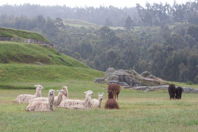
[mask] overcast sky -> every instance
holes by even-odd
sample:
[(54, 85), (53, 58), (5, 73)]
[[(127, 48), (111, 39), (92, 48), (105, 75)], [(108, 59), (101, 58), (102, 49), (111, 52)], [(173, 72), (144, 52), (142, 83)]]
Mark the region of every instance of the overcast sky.
[(72, 7), (83, 7), (92, 6), (96, 7), (103, 6), (108, 6), (110, 5), (118, 7), (132, 7), (136, 5), (136, 3), (141, 3), (139, 4), (144, 5), (146, 2), (153, 3), (153, 2), (158, 3), (163, 2), (161, 3), (166, 3), (166, 2), (171, 4), (175, 1), (178, 3), (185, 3), (186, 1), (190, 1), (192, 0), (0, 0), (0, 5), (9, 4), (9, 5), (13, 5), (17, 4), (18, 5), (26, 3), (34, 4), (45, 5), (64, 5)]

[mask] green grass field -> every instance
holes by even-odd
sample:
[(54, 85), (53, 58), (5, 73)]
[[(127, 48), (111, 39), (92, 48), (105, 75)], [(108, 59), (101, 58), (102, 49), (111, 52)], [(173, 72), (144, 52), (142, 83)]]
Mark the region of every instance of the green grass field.
[[(197, 132), (198, 128), (198, 98), (197, 94), (183, 94), (183, 100), (174, 100), (170, 101), (168, 98), (167, 91), (160, 91), (150, 92), (146, 93), (142, 91), (129, 90), (123, 89), (119, 96), (119, 100), (120, 110), (106, 110), (102, 107), (101, 109), (81, 110), (69, 110), (60, 108), (56, 108), (54, 112), (49, 112), (45, 113), (39, 112), (25, 112), (26, 105), (20, 105), (13, 102), (13, 101), (18, 94), (27, 93), (34, 93), (34, 90), (30, 90), (26, 89), (16, 90), (0, 89), (0, 132), (7, 132), (54, 132), (54, 131), (61, 132)], [(70, 98), (77, 98), (82, 99), (84, 98), (83, 91), (90, 89), (94, 91), (94, 97), (97, 97), (98, 92), (106, 92), (106, 85), (96, 84), (91, 81), (66, 80), (66, 82), (42, 83), (45, 87), (44, 94), (42, 95), (46, 96), (49, 88), (59, 89), (64, 85), (69, 85), (69, 94)], [(107, 96), (105, 93), (105, 95), (102, 106), (104, 106), (106, 100)]]

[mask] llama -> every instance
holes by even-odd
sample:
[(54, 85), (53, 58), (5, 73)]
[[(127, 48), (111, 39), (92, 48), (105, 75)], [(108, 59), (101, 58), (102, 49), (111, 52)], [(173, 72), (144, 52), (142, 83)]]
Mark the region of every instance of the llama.
[(98, 95), (98, 99), (92, 99), (91, 102), (91, 107), (94, 108), (101, 108), (101, 105), (103, 98), (104, 93), (99, 93)]
[(118, 96), (120, 92), (120, 85), (113, 83), (111, 84), (109, 84), (108, 87), (108, 93), (112, 93), (113, 94), (113, 98), (118, 99)]
[(18, 95), (15, 101), (20, 104), (23, 103), (30, 103), (28, 102), (34, 98), (41, 97), (42, 95), (41, 91), (43, 88), (43, 86), (38, 84), (39, 85), (33, 85), (36, 87), (36, 91), (34, 95), (28, 94), (24, 94)]
[(93, 92), (94, 91), (89, 90), (83, 93), (85, 93), (85, 99), (83, 100), (67, 99), (63, 100), (59, 106), (60, 107), (70, 109), (84, 109), (91, 108), (91, 103), (92, 97), (91, 99)]
[(119, 107), (118, 102), (117, 104), (115, 97), (114, 99), (114, 95), (111, 91), (109, 94), (108, 92), (108, 99), (105, 105), (105, 109), (119, 109)]
[(55, 110), (53, 109), (54, 99), (55, 92), (52, 88), (51, 90), (49, 90), (48, 94), (48, 98), (47, 102), (46, 100), (39, 100), (30, 102), (28, 106), (26, 107), (26, 111), (30, 111), (41, 112), (47, 112)]
[(168, 92), (170, 97), (170, 99), (174, 99), (175, 97), (175, 89), (176, 89), (174, 84), (170, 84), (168, 88)]
[[(58, 91), (58, 95), (54, 97), (54, 106), (58, 106), (62, 101), (63, 100), (63, 96), (65, 96), (65, 91), (63, 90), (56, 90)], [(39, 98), (35, 98), (30, 101), (30, 102), (37, 101), (47, 101), (48, 99), (48, 97), (37, 97)]]
[(177, 87), (175, 90), (175, 98), (177, 99), (181, 99), (182, 95), (183, 89), (182, 87)]

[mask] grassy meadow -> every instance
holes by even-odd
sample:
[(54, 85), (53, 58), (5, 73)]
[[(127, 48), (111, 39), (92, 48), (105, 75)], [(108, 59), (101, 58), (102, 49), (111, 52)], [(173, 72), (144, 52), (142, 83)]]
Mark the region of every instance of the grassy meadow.
[[(23, 109), (25, 109), (26, 105), (20, 105), (13, 102), (13, 101), (18, 94), (27, 93), (34, 93), (34, 89), (0, 89), (0, 131), (5, 132), (42, 132), (46, 131), (51, 132), (57, 131), (58, 132), (131, 132), (135, 131), (140, 132), (197, 132), (198, 128), (198, 98), (197, 94), (183, 94), (183, 100), (174, 100), (170, 101), (168, 98), (167, 91), (161, 91), (147, 92), (124, 89), (121, 92), (119, 96), (119, 101), (120, 109), (118, 110), (104, 110), (104, 104), (107, 98), (107, 94), (105, 94), (101, 109), (81, 110), (69, 110), (60, 108), (56, 108), (54, 112), (48, 112), (44, 113), (40, 112), (27, 112)], [(96, 98), (98, 92), (106, 92), (106, 85), (100, 84), (96, 84), (92, 81), (88, 80), (67, 80), (64, 82), (45, 82), (41, 83), (45, 86), (45, 90), (43, 91), (43, 95), (47, 97), (47, 92), (49, 88), (59, 89), (64, 85), (68, 85), (69, 89), (69, 97), (82, 99), (84, 98), (83, 91), (90, 89), (94, 91), (94, 97)], [(31, 85), (30, 83), (25, 85)]]

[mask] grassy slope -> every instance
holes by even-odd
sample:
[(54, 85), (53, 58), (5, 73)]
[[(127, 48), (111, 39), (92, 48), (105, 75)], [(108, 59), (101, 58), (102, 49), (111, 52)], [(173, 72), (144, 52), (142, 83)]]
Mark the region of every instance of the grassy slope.
[(85, 65), (74, 59), (70, 57), (59, 53), (53, 49), (52, 48), (44, 47), (40, 45), (34, 44), (28, 44), (24, 43), (12, 42), (0, 41), (0, 63), (14, 63), (12, 62), (19, 63), (37, 63), (39, 62), (45, 64), (55, 64), (60, 65), (73, 66), (86, 67)]
[(42, 41), (46, 42), (50, 42), (46, 39), (41, 35), (40, 34), (27, 31), (18, 30), (5, 28), (0, 28), (0, 36), (6, 37), (17, 38), (18, 38), (33, 39)]

